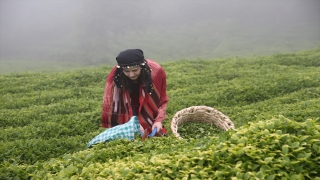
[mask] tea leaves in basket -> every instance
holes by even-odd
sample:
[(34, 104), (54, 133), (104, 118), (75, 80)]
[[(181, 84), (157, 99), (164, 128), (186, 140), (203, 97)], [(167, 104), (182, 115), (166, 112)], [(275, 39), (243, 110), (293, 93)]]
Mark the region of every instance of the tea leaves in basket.
[(193, 121), (191, 122), (187, 122), (180, 125), (178, 129), (178, 132), (182, 138), (186, 139), (193, 138), (197, 139), (202, 138), (208, 136), (214, 136), (219, 134), (224, 131), (213, 124), (204, 123), (202, 122)]

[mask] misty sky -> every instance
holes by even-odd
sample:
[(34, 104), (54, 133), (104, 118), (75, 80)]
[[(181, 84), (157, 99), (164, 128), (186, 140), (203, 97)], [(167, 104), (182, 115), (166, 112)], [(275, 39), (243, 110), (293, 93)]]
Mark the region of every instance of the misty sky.
[[(224, 46), (228, 46), (239, 38), (239, 42), (253, 39), (252, 42), (259, 41), (258, 38), (268, 38), (287, 33), (289, 38), (299, 36), (306, 41), (312, 41), (309, 46), (316, 47), (320, 40), (320, 0), (314, 0), (211, 0), (152, 0), (148, 1), (144, 0), (131, 1), (118, 0), (7, 0), (0, 0), (0, 63), (14, 59), (39, 59), (51, 61), (62, 60), (72, 60), (79, 59), (103, 62), (115, 56), (118, 52), (127, 48), (141, 48), (154, 57), (166, 59), (176, 58), (201, 57), (208, 52), (203, 50), (209, 46), (218, 54)], [(198, 42), (196, 51), (184, 50), (190, 48)], [(244, 44), (232, 45), (230, 50), (236, 49)], [(236, 31), (243, 32), (244, 36), (236, 37)], [(230, 39), (231, 34), (235, 35), (234, 39)], [(288, 44), (292, 43), (288, 39)], [(205, 36), (209, 37), (207, 41)]]

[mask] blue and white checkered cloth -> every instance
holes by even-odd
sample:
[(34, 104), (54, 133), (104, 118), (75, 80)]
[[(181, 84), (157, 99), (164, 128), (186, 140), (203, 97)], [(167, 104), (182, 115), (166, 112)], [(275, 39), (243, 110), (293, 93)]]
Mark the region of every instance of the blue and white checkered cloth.
[(132, 116), (130, 120), (127, 123), (116, 126), (108, 129), (98, 135), (90, 141), (87, 145), (87, 147), (91, 147), (92, 145), (96, 144), (113, 140), (120, 138), (131, 140), (134, 140), (134, 136), (136, 133), (140, 133), (140, 124), (138, 119), (136, 116)]

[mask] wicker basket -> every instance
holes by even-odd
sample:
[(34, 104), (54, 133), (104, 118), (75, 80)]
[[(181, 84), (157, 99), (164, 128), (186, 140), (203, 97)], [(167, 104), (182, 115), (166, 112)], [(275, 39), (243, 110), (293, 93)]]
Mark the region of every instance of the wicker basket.
[(205, 106), (192, 106), (181, 110), (176, 113), (172, 119), (171, 124), (171, 129), (173, 133), (176, 138), (183, 139), (178, 132), (178, 126), (183, 123), (186, 122), (204, 122), (210, 124), (214, 123), (215, 125), (225, 131), (230, 129), (234, 129), (235, 127), (233, 122), (225, 115), (219, 111), (211, 107)]

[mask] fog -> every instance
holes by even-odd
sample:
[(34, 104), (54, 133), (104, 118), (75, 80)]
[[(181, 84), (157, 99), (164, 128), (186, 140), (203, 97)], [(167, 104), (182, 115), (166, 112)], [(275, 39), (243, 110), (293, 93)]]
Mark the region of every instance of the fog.
[(0, 60), (1, 66), (11, 68), (28, 62), (33, 63), (41, 62), (44, 67), (48, 63), (72, 63), (78, 66), (102, 65), (106, 64), (111, 65), (115, 64), (115, 56), (121, 51), (128, 48), (141, 48), (145, 53), (146, 57), (160, 62), (184, 59), (211, 59), (220, 57), (251, 56), (296, 51), (319, 47), (320, 37), (320, 0), (314, 0), (181, 0), (126, 0), (17, 0), (0, 0)]

